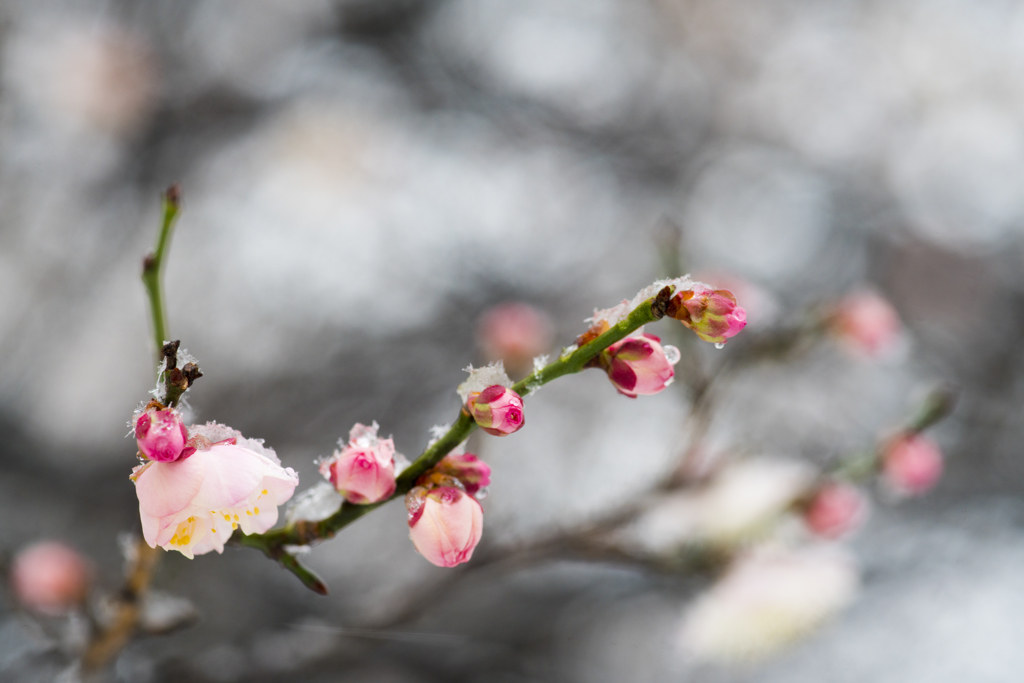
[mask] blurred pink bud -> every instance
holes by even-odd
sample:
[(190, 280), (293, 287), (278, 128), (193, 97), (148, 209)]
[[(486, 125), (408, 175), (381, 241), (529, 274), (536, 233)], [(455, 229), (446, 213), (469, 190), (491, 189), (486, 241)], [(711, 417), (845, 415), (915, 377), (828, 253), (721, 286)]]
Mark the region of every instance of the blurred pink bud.
[(470, 394), (467, 403), (467, 408), (470, 414), (481, 428), (488, 433), (497, 436), (503, 436), (516, 432), (524, 426), (524, 407), (522, 399), (514, 390), (496, 384), (485, 388), (482, 392)]
[(639, 395), (650, 395), (657, 394), (669, 385), (674, 379), (673, 365), (678, 362), (680, 355), (679, 350), (672, 346), (662, 346), (658, 337), (648, 334), (637, 337), (631, 337), (611, 345), (602, 353), (600, 362), (613, 384), (619, 392), (631, 398), (635, 398)]
[(483, 352), (489, 361), (501, 360), (508, 368), (525, 369), (531, 367), (533, 358), (549, 350), (553, 342), (553, 327), (549, 318), (545, 313), (530, 305), (517, 301), (498, 305), (488, 310), (481, 318), (477, 331), (478, 340)]
[(929, 439), (920, 435), (906, 435), (895, 440), (886, 447), (882, 456), (882, 466), (885, 479), (893, 489), (900, 493), (908, 495), (920, 495), (934, 487), (941, 477), (943, 470), (943, 461), (941, 453), (937, 445)]
[(54, 615), (66, 612), (83, 602), (87, 595), (92, 577), (92, 567), (78, 552), (64, 544), (56, 542), (41, 542), (23, 550), (15, 557), (11, 571), (11, 582), (13, 591), (18, 600), (26, 607), (42, 613)]
[(867, 514), (867, 503), (857, 488), (845, 483), (834, 482), (823, 485), (815, 492), (804, 513), (804, 519), (809, 529), (818, 536), (831, 539), (837, 539), (857, 529), (863, 522)]
[(332, 457), (321, 464), (321, 474), (328, 478), (338, 492), (350, 502), (358, 504), (374, 503), (389, 498), (396, 489), (393, 440), (389, 438), (361, 445), (354, 441), (334, 453)]
[(406, 503), (409, 514), (410, 537), (418, 552), (434, 565), (442, 567), (452, 567), (470, 560), (474, 550), (482, 536), (483, 513), (479, 501), (456, 487), (441, 486), (430, 490), (417, 486), (406, 496)]
[(435, 466), (434, 471), (444, 475), (453, 477), (461, 482), (468, 494), (478, 498), (483, 498), (481, 494), (490, 484), (491, 468), (474, 454), (465, 453), (463, 454), (450, 454), (446, 456)]
[(237, 431), (212, 422), (203, 427), (192, 426), (194, 437), (192, 441), (198, 449), (192, 456), (172, 462), (151, 462), (136, 468), (131, 476), (136, 485), (144, 538), (151, 547), (161, 546), (166, 550), (178, 550), (188, 558), (214, 550), (220, 553), (236, 528), (246, 534), (266, 532), (278, 521), (278, 506), (290, 499), (299, 480), (293, 469), (282, 467), (272, 449), (263, 446), (262, 441), (246, 439)]
[(135, 432), (139, 450), (146, 458), (159, 462), (171, 462), (183, 457), (187, 457), (196, 451), (193, 447), (186, 449), (188, 433), (177, 410), (149, 408), (140, 415), (135, 424)]
[(727, 340), (740, 332), (746, 325), (746, 310), (738, 306), (735, 296), (728, 290), (714, 290), (706, 286), (698, 284), (692, 289), (678, 292), (669, 303), (666, 315), (675, 318), (694, 331), (701, 340), (723, 345)]
[(860, 353), (870, 356), (876, 356), (890, 350), (898, 341), (902, 328), (898, 314), (887, 300), (874, 292), (866, 291), (849, 295), (839, 303), (831, 322), (831, 328), (848, 346)]

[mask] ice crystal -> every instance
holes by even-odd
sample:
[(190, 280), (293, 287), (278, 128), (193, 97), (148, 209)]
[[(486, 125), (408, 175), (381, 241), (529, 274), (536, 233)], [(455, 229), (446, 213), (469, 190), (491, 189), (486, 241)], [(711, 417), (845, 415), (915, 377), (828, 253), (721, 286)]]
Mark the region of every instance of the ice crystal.
[(296, 496), (287, 508), (286, 517), (288, 524), (292, 524), (300, 520), (319, 521), (328, 517), (336, 512), (344, 500), (331, 483), (326, 481), (321, 481)]
[(499, 385), (506, 387), (510, 387), (514, 384), (505, 371), (502, 361), (499, 360), (485, 367), (474, 369), (472, 365), (464, 369), (470, 373), (470, 377), (458, 387), (457, 391), (464, 404), (468, 399), (470, 393), (479, 392), (490, 386)]

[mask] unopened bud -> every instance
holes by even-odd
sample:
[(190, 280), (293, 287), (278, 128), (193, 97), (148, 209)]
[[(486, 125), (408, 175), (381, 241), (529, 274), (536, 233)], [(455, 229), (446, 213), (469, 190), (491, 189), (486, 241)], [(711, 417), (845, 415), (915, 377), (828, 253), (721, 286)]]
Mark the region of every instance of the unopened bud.
[(428, 490), (417, 486), (405, 499), (409, 513), (410, 537), (416, 549), (432, 564), (442, 567), (452, 567), (469, 560), (482, 535), (483, 512), (479, 502), (470, 495), (455, 487), (440, 487)]
[(846, 535), (859, 527), (867, 516), (867, 502), (857, 488), (845, 483), (833, 482), (822, 485), (814, 494), (804, 512), (804, 519), (809, 529), (818, 536), (831, 539), (836, 539)]
[(549, 318), (545, 313), (530, 305), (518, 302), (510, 302), (493, 307), (483, 315), (478, 326), (477, 335), (480, 346), (489, 361), (501, 360), (507, 368), (517, 371), (527, 370), (531, 367), (533, 358), (549, 351), (553, 342), (553, 327)]
[(662, 346), (658, 337), (649, 334), (645, 334), (640, 337), (631, 337), (611, 345), (601, 355), (600, 362), (613, 384), (619, 392), (631, 398), (635, 398), (639, 395), (654, 395), (665, 389), (674, 379), (673, 365), (679, 361), (680, 355), (679, 350), (672, 346)]
[(320, 473), (332, 483), (337, 491), (351, 503), (362, 504), (374, 503), (389, 498), (394, 492), (396, 487), (394, 458), (395, 450), (392, 438), (382, 439), (377, 437), (378, 426), (375, 421), (370, 427), (358, 423), (351, 429), (349, 442), (320, 465)]
[(84, 601), (87, 595), (92, 576), (92, 569), (88, 561), (72, 548), (57, 542), (42, 542), (24, 549), (15, 557), (11, 571), (11, 583), (14, 594), (23, 605), (38, 612), (55, 615), (67, 612)]
[(695, 332), (701, 340), (722, 345), (746, 326), (746, 310), (737, 305), (735, 296), (728, 290), (713, 290), (709, 287), (698, 285), (691, 289), (675, 293), (668, 306), (667, 315), (678, 320)]
[(903, 436), (891, 442), (885, 449), (882, 455), (882, 468), (885, 479), (894, 490), (904, 495), (919, 495), (925, 493), (937, 484), (943, 472), (943, 458), (937, 445), (926, 437), (915, 434)]
[(491, 468), (474, 454), (468, 453), (461, 454), (450, 454), (444, 457), (434, 468), (435, 472), (452, 477), (458, 480), (469, 494), (479, 499), (483, 497), (483, 493), (490, 484)]
[(135, 424), (135, 433), (139, 450), (146, 458), (159, 462), (171, 462), (192, 454), (195, 449), (186, 449), (188, 434), (179, 413), (173, 409), (149, 408), (138, 417)]
[(857, 352), (867, 356), (875, 356), (886, 353), (898, 342), (902, 327), (898, 314), (889, 302), (881, 296), (871, 291), (865, 291), (849, 295), (839, 303), (830, 321), (830, 328), (847, 346)]
[(471, 393), (467, 401), (467, 410), (481, 428), (488, 433), (497, 436), (504, 436), (518, 431), (524, 424), (524, 405), (521, 397), (513, 390), (501, 385), (492, 385), (477, 393)]

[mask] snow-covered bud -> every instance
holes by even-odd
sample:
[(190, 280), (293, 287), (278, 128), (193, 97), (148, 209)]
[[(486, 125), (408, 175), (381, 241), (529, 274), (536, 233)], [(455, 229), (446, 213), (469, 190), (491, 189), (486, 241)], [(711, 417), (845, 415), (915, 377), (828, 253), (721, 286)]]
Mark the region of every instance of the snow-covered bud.
[(159, 462), (171, 462), (190, 455), (195, 452), (195, 448), (186, 448), (188, 434), (179, 412), (173, 409), (151, 408), (140, 414), (135, 423), (135, 432), (139, 450), (146, 458)]
[(533, 358), (549, 351), (553, 341), (553, 326), (548, 316), (542, 311), (528, 304), (519, 302), (509, 302), (491, 308), (482, 316), (477, 331), (479, 345), (489, 361), (502, 360), (507, 367), (517, 371), (530, 369)]
[(417, 551), (433, 564), (442, 567), (451, 567), (469, 561), (482, 535), (483, 513), (481, 505), (474, 497), (455, 487), (442, 486), (431, 489), (420, 487), (413, 488), (406, 497), (406, 504), (409, 514), (410, 537)]
[(466, 404), (467, 410), (481, 428), (488, 433), (497, 436), (504, 436), (518, 431), (524, 424), (524, 406), (521, 396), (511, 389), (501, 385), (496, 384), (490, 386), (479, 392), (470, 394)]
[(848, 347), (861, 354), (868, 356), (878, 356), (892, 349), (899, 340), (902, 328), (898, 314), (886, 299), (870, 290), (849, 295), (839, 303), (830, 322), (831, 329)]
[(882, 455), (882, 468), (885, 479), (896, 492), (906, 495), (920, 495), (934, 487), (941, 477), (943, 470), (943, 459), (938, 446), (928, 438), (916, 434), (903, 436), (891, 442), (885, 449)]
[(678, 320), (695, 332), (701, 340), (718, 344), (723, 344), (742, 330), (746, 325), (746, 310), (737, 305), (735, 296), (728, 290), (714, 290), (697, 282), (693, 288), (677, 292), (669, 302), (667, 315)]
[(867, 517), (867, 502), (857, 488), (848, 484), (839, 482), (831, 482), (825, 484), (815, 491), (804, 511), (804, 519), (809, 529), (815, 534), (824, 538), (837, 539), (857, 529)]
[(371, 426), (356, 424), (351, 431), (349, 442), (320, 464), (320, 473), (331, 482), (337, 491), (351, 503), (368, 504), (385, 500), (393, 494), (396, 488), (395, 451), (393, 439), (379, 439), (377, 435), (378, 426), (375, 421)]
[(92, 568), (89, 562), (76, 551), (64, 544), (56, 542), (41, 542), (20, 551), (13, 561), (10, 578), (13, 593), (22, 605), (40, 613), (55, 615), (65, 613), (83, 602), (87, 595), (92, 578)]
[(491, 468), (474, 454), (470, 453), (450, 454), (444, 457), (433, 469), (440, 474), (450, 476), (460, 481), (467, 493), (479, 499), (484, 497), (485, 492), (490, 483)]
[(674, 379), (673, 365), (679, 361), (680, 355), (679, 350), (672, 346), (662, 346), (658, 337), (648, 334), (637, 337), (630, 337), (609, 346), (601, 355), (599, 361), (613, 384), (620, 393), (633, 399), (640, 395), (654, 395), (665, 389)]
[(246, 534), (266, 532), (278, 521), (278, 507), (292, 497), (299, 478), (292, 469), (282, 467), (273, 450), (264, 446), (262, 440), (244, 438), (239, 431), (215, 423), (193, 427), (190, 443), (197, 449), (190, 457), (170, 462), (152, 461), (133, 470), (144, 538), (151, 547), (161, 546), (166, 550), (177, 550), (189, 558), (215, 549), (219, 554), (236, 528)]

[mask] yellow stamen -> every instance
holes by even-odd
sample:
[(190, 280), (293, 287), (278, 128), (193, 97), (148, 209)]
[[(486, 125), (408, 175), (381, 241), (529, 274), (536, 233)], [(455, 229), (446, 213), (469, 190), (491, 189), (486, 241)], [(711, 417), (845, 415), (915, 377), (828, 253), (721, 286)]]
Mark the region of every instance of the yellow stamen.
[(233, 517), (234, 520), (237, 521), (239, 520), (239, 517), (236, 513)]
[(215, 534), (216, 534), (216, 529), (212, 528), (211, 527), (211, 532)]
[(246, 510), (246, 514), (249, 516), (253, 515), (252, 514), (252, 512), (248, 510)]
[(256, 515), (258, 515), (260, 514), (259, 509), (258, 507), (254, 507), (254, 511)]
[(232, 529), (236, 529), (238, 528), (238, 524), (233, 522), (232, 525)]
[(225, 521), (231, 521), (231, 515), (227, 514), (224, 514), (224, 517)]
[(267, 489), (263, 489), (261, 493), (263, 494), (261, 495), (268, 495), (268, 491)]

